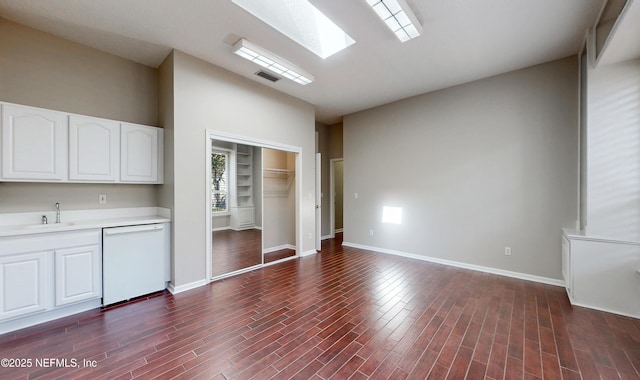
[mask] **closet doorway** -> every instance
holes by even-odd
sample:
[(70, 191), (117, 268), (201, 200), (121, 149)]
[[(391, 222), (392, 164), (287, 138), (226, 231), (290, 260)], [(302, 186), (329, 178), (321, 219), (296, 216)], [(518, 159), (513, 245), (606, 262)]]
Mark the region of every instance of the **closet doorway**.
[(206, 149), (207, 167), (207, 236), (206, 263), (207, 278), (214, 280), (245, 272), (270, 264), (297, 257), (300, 250), (299, 205), (301, 181), (298, 172), (301, 149), (276, 143), (255, 140), (208, 131)]

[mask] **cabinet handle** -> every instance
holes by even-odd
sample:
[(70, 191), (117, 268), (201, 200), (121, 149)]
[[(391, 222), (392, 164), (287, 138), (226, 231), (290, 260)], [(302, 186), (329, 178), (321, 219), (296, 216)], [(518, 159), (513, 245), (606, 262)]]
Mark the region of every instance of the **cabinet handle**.
[(123, 227), (103, 228), (103, 235), (115, 235), (120, 234), (141, 232), (150, 231), (154, 231), (163, 230), (164, 226), (161, 224), (155, 224), (151, 225), (138, 225), (127, 227)]

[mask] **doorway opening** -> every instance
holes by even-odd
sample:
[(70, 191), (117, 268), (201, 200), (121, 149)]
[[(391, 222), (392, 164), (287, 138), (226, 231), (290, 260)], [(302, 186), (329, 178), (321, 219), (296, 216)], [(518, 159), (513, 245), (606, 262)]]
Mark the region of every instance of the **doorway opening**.
[(343, 158), (330, 159), (330, 234), (331, 238), (335, 238), (337, 233), (343, 233), (344, 228), (343, 225), (343, 203), (344, 199), (343, 188), (343, 178), (344, 176), (343, 171), (344, 167), (343, 162)]
[(296, 176), (295, 169), (295, 153), (279, 150), (263, 148), (263, 197), (262, 201), (263, 209), (263, 255), (265, 264), (296, 256), (295, 237), (295, 203), (296, 199), (294, 185)]

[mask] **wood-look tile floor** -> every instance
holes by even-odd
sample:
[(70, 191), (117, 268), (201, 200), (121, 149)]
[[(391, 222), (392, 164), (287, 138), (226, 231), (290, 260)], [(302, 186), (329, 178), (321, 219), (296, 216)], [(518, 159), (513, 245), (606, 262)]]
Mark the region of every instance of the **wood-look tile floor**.
[(0, 368), (0, 379), (36, 378), (140, 379), (269, 379), (348, 379), (463, 379), (636, 379), (640, 377), (640, 320), (571, 306), (561, 288), (349, 248), (330, 241), (325, 243), (321, 254), (273, 265), (173, 296), (165, 293), (105, 310), (95, 310), (0, 337), (0, 358), (47, 358), (96, 360), (96, 368)]

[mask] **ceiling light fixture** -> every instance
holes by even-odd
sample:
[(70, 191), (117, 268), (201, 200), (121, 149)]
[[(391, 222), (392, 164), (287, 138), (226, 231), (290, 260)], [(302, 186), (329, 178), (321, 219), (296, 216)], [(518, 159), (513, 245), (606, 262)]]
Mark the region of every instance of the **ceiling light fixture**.
[(234, 53), (267, 69), (274, 73), (282, 76), (300, 84), (305, 85), (313, 82), (315, 78), (310, 74), (290, 63), (278, 56), (242, 38), (233, 45), (233, 49)]
[(418, 36), (422, 33), (422, 28), (415, 15), (411, 10), (405, 0), (367, 0), (367, 2), (377, 14), (394, 33), (402, 43)]

